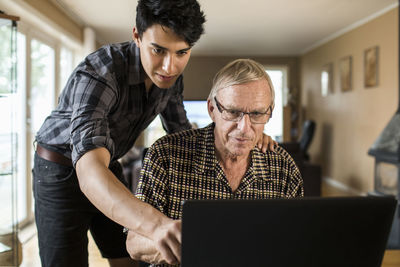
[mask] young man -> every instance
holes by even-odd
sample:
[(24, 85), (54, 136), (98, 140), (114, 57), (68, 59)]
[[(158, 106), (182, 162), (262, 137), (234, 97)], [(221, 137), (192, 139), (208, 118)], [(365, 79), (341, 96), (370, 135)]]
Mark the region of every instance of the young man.
[[(274, 106), (274, 91), (270, 78), (261, 65), (254, 61), (245, 59), (233, 61), (218, 72), (214, 80), (213, 87), (208, 99), (208, 111), (213, 123), (204, 128), (180, 132), (162, 137), (153, 144), (146, 155), (136, 195), (140, 199), (150, 204), (172, 219), (182, 219), (182, 201), (189, 199), (261, 199), (302, 197), (304, 195), (303, 182), (299, 171), (293, 160), (287, 152), (280, 147), (275, 148), (276, 153), (262, 151), (256, 145), (257, 141), (262, 134), (265, 126), (272, 114)], [(152, 243), (135, 233), (129, 233), (127, 244), (131, 244), (128, 248), (133, 258), (154, 263), (160, 263), (152, 249)], [(133, 244), (142, 244), (140, 247)]]
[(33, 171), (34, 181), (35, 211), (38, 233), (40, 254), (43, 266), (88, 266), (87, 231), (91, 231), (93, 237), (103, 256), (108, 258), (111, 266), (134, 266), (126, 250), (125, 236), (120, 225), (139, 232), (156, 242), (159, 251), (167, 262), (173, 263), (179, 261), (180, 225), (134, 197), (125, 186), (118, 160), (131, 148), (139, 135), (159, 113), (166, 131), (170, 133), (190, 128), (183, 106), (183, 92), (182, 73), (190, 57), (191, 48), (203, 33), (204, 15), (196, 0), (140, 0), (137, 7), (136, 26), (133, 30), (133, 42), (108, 45), (89, 55), (74, 71), (60, 97), (58, 106), (45, 121), (36, 136), (37, 146)]
[[(43, 266), (87, 266), (87, 231), (90, 231), (103, 256), (109, 260), (111, 266), (133, 266), (125, 247), (126, 236), (122, 232), (122, 226), (137, 232), (153, 241), (162, 260), (173, 264), (180, 259), (180, 222), (173, 221), (147, 204), (135, 198), (125, 186), (118, 160), (132, 147), (136, 139), (159, 113), (166, 131), (171, 133), (191, 128), (183, 107), (183, 93), (182, 73), (189, 59), (192, 47), (203, 33), (204, 15), (196, 0), (139, 0), (137, 8), (136, 26), (133, 30), (133, 42), (108, 45), (89, 55), (73, 72), (60, 96), (58, 106), (45, 121), (36, 136), (37, 146), (33, 168), (36, 224), (38, 232), (40, 254)], [(265, 138), (264, 145), (270, 141)]]

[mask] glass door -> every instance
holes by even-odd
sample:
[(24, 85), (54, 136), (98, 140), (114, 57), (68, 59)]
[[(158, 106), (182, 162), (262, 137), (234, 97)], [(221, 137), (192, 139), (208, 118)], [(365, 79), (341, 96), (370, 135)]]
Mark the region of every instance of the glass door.
[(21, 260), (21, 247), (17, 237), (18, 225), (17, 198), (17, 162), (18, 134), (16, 122), (16, 109), (17, 95), (16, 88), (17, 61), (16, 54), (17, 30), (16, 21), (10, 17), (0, 13), (0, 115), (0, 194), (0, 266), (17, 266)]

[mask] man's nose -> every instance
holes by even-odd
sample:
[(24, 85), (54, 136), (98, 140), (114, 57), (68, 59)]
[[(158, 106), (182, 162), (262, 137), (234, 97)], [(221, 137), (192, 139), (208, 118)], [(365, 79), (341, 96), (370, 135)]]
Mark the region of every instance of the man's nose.
[(169, 54), (164, 57), (163, 62), (162, 68), (165, 72), (167, 74), (173, 74), (174, 72), (174, 62), (175, 64), (174, 56)]
[(238, 129), (242, 131), (242, 132), (246, 132), (250, 130), (251, 126), (251, 123), (249, 114), (243, 114), (242, 118), (237, 122), (237, 125)]

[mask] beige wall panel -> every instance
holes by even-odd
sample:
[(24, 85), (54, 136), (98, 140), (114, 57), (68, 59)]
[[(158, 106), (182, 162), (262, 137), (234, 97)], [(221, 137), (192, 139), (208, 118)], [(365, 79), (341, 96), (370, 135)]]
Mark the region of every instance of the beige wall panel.
[[(317, 126), (315, 138), (310, 148), (312, 161), (321, 164), (323, 168), (323, 175), (338, 181), (360, 192), (367, 192), (373, 189), (374, 159), (366, 154), (368, 150), (391, 118), (397, 109), (399, 88), (398, 81), (398, 9), (396, 8), (308, 53), (301, 57), (302, 105), (305, 110), (305, 118), (316, 120)], [(378, 84), (375, 88), (364, 88), (364, 50), (374, 46), (379, 46)], [(341, 58), (352, 55), (352, 90), (347, 92), (341, 92), (339, 76), (339, 62)], [(334, 93), (322, 98), (321, 91), (320, 78), (322, 66), (330, 62), (334, 64), (333, 72), (334, 80)]]
[(81, 42), (83, 42), (83, 36), (82, 27), (75, 22), (49, 0), (22, 0), (37, 10), (45, 16), (71, 34), (75, 38)]

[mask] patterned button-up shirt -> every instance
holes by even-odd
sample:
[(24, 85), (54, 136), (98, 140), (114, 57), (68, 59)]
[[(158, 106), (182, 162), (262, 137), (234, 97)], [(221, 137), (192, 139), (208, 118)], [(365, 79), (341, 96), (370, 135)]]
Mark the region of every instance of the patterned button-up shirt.
[(144, 81), (146, 75), (141, 63), (139, 50), (133, 41), (117, 44), (107, 45), (86, 57), (84, 61), (79, 64), (72, 74), (59, 98), (59, 105), (46, 119), (36, 137), (37, 142), (53, 149), (72, 159), (74, 166), (79, 158), (88, 151), (98, 147), (104, 147), (108, 149), (111, 155), (111, 160), (116, 160), (123, 156), (133, 145), (138, 136), (151, 122), (160, 113), (165, 130), (170, 133), (191, 128), (186, 116), (183, 105), (183, 76), (179, 77), (174, 86), (168, 89), (161, 89), (154, 85), (148, 93), (145, 88)]
[(182, 215), (182, 201), (190, 199), (260, 199), (283, 198), (292, 198), (304, 196), (303, 182), (299, 170), (290, 155), (281, 147), (277, 147), (275, 152), (263, 152), (257, 148), (251, 149), (251, 163), (237, 190), (233, 192), (215, 154), (214, 137), (214, 123), (204, 128), (185, 131), (162, 137), (151, 146), (146, 154), (136, 195), (140, 199), (147, 202), (171, 218), (180, 219)]

